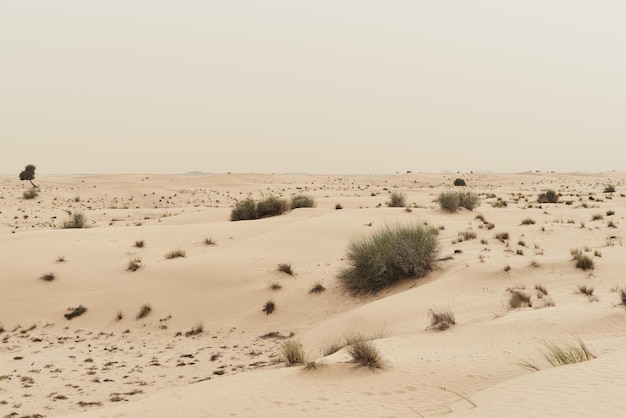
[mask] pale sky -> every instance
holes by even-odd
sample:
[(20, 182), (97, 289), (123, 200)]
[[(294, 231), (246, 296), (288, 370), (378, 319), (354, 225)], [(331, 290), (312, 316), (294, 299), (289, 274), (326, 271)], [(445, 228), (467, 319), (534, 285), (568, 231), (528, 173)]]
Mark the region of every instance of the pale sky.
[(581, 171), (626, 170), (626, 1), (559, 0), (459, 0), (405, 1), (337, 0), (163, 1), (159, 0), (51, 1), (0, 0), (0, 173), (17, 175), (27, 163), (37, 165), (37, 173), (122, 173), (249, 172), (370, 173), (465, 171), (515, 172), (532, 170)]

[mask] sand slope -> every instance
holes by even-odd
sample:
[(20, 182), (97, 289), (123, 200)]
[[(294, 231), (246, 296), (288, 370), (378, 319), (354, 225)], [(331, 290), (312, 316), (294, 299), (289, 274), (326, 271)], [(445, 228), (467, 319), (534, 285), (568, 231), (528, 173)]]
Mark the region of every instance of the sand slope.
[[(26, 185), (11, 177), (0, 177), (2, 208), (0, 230), (2, 264), (0, 307), (0, 415), (171, 417), (176, 416), (388, 416), (618, 416), (624, 406), (621, 400), (626, 317), (617, 290), (626, 285), (623, 275), (623, 226), (626, 203), (623, 173), (592, 174), (464, 174), (469, 190), (481, 194), (483, 204), (473, 212), (445, 213), (433, 201), (441, 191), (450, 190), (456, 175), (410, 174), (393, 176), (225, 175), (189, 176), (133, 175), (97, 176), (59, 176), (37, 179), (42, 189), (37, 199), (21, 199)], [(368, 235), (383, 225), (424, 221), (440, 228), (440, 255), (445, 258), (427, 278), (407, 281), (373, 296), (352, 297), (336, 281), (351, 238)], [(287, 198), (300, 192), (315, 197), (319, 205), (264, 220), (229, 222), (230, 208), (237, 199), (275, 195)], [(345, 349), (324, 357), (328, 347), (358, 333), (373, 341), (385, 358), (383, 369), (369, 370), (351, 364)], [(544, 342), (572, 342), (578, 336), (591, 346), (598, 358), (588, 362), (554, 368), (543, 359)], [(300, 340), (315, 370), (280, 364), (280, 346), (289, 337)], [(451, 308), (458, 324), (447, 331), (427, 330), (429, 309)], [(90, 229), (60, 229), (60, 224), (77, 209), (86, 214)], [(510, 288), (521, 288), (532, 297), (532, 307), (509, 309)], [(413, 211), (384, 207), (391, 190), (406, 193)], [(576, 269), (569, 253), (575, 247), (594, 258), (594, 270)], [(560, 204), (537, 204), (536, 195), (547, 188), (561, 192)], [(62, 315), (81, 304), (88, 312), (68, 322)], [(275, 299), (277, 310), (269, 316), (261, 310), (268, 299)], [(295, 277), (276, 271), (278, 263), (291, 263)], [(594, 287), (593, 298), (577, 293), (579, 283)], [(186, 251), (186, 257), (167, 260), (165, 254), (177, 248)], [(144, 303), (153, 307), (146, 319), (134, 319)], [(458, 232), (474, 231), (478, 238), (459, 242)], [(311, 287), (321, 281), (327, 291), (310, 295)], [(127, 271), (128, 262), (140, 258), (141, 269)], [(541, 369), (533, 372), (519, 365), (527, 360)], [(493, 237), (499, 232), (509, 232), (509, 240), (502, 242)], [(617, 193), (603, 194), (605, 184), (616, 186)], [(196, 335), (184, 335), (199, 324), (204, 330)], [(48, 283), (39, 277), (52, 272), (56, 278)], [(549, 293), (538, 298), (537, 283)], [(269, 289), (271, 282), (283, 286), (278, 290)], [(527, 217), (536, 223), (521, 224)], [(210, 237), (217, 245), (204, 244)], [(143, 239), (142, 249), (133, 245)]]

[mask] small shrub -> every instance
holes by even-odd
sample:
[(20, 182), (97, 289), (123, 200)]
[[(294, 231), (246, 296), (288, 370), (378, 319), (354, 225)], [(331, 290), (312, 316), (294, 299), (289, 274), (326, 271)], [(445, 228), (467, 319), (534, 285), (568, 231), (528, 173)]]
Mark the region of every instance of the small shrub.
[(453, 183), (455, 187), (456, 186), (466, 186), (466, 181), (464, 179), (460, 178), (456, 178)]
[(335, 210), (339, 210), (343, 209), (343, 206), (341, 204), (337, 203), (335, 206)]
[(456, 324), (454, 314), (451, 310), (447, 310), (435, 311), (431, 309), (429, 310), (430, 324), (429, 328), (435, 328), (441, 330), (447, 329), (451, 326)]
[(620, 300), (620, 304), (622, 305), (626, 305), (626, 289), (622, 289), (624, 288), (620, 289), (619, 288), (618, 294), (619, 292)]
[(594, 289), (592, 286), (588, 286), (583, 284), (579, 284), (577, 288), (578, 292), (585, 295), (589, 296), (593, 295)]
[(545, 343), (547, 351), (544, 354), (549, 363), (554, 367), (562, 365), (572, 364), (590, 360), (596, 358), (596, 356), (588, 346), (579, 338), (577, 338), (577, 344), (571, 344), (559, 345), (555, 343)]
[(524, 255), (524, 251), (521, 249), (517, 249), (516, 252), (517, 255)]
[(280, 263), (279, 265), (278, 263), (277, 271), (285, 273), (291, 276), (295, 275), (294, 274), (290, 263)]
[(150, 313), (152, 309), (152, 308), (149, 304), (145, 304), (141, 306), (140, 310), (136, 316), (136, 320), (139, 320), (144, 318), (148, 316)]
[(130, 261), (127, 267), (127, 270), (133, 272), (141, 268), (141, 258), (135, 258), (135, 259)]
[(251, 198), (247, 198), (247, 199), (237, 202), (231, 212), (231, 216), (230, 217), (231, 221), (249, 220), (258, 219), (257, 207), (255, 201)]
[(339, 274), (339, 278), (348, 289), (354, 293), (375, 293), (403, 279), (424, 277), (432, 268), (438, 252), (438, 233), (437, 229), (419, 224), (408, 226), (385, 227), (367, 238), (356, 239), (350, 243), (347, 254), (347, 259), (350, 265)]
[(309, 291), (309, 293), (314, 294), (318, 294), (324, 292), (326, 289), (321, 282), (318, 281), (313, 285)]
[(23, 192), (23, 198), (27, 200), (36, 198), (39, 194), (37, 189), (33, 188), (32, 188)]
[(186, 257), (186, 251), (181, 249), (177, 249), (169, 252), (163, 256), (167, 259), (182, 258)]
[(87, 219), (85, 215), (81, 212), (75, 212), (69, 217), (71, 218), (67, 221), (63, 222), (62, 228), (66, 229), (81, 228), (85, 228)]
[(82, 305), (77, 306), (79, 307), (73, 308), (68, 308), (69, 313), (64, 314), (64, 317), (69, 320), (70, 320), (85, 313), (87, 309)]
[(305, 360), (305, 355), (303, 347), (301, 343), (296, 340), (290, 339), (284, 343), (281, 347), (281, 358), (286, 362), (288, 366), (292, 366), (298, 364), (303, 364)]
[(312, 208), (316, 206), (316, 204), (315, 200), (311, 197), (304, 195), (296, 195), (291, 198), (291, 209), (302, 208)]
[(558, 194), (553, 190), (547, 190), (546, 192), (540, 193), (537, 199), (538, 204), (539, 203), (557, 203), (559, 198)]
[(136, 240), (134, 246), (138, 248), (143, 248), (145, 245), (145, 241), (143, 240)]
[(394, 192), (390, 194), (390, 201), (387, 202), (387, 206), (390, 207), (404, 207), (406, 204), (406, 196), (404, 193)]
[(287, 201), (284, 199), (280, 199), (273, 196), (268, 197), (259, 201), (256, 207), (257, 215), (259, 218), (263, 218), (281, 215), (289, 209)]
[(48, 281), (52, 281), (56, 278), (55, 277), (54, 273), (50, 272), (51, 273), (46, 273), (42, 275), (39, 277), (41, 280)]
[(612, 228), (617, 228), (617, 226), (613, 220), (609, 220), (609, 222), (607, 222), (607, 227)]
[(607, 184), (609, 185), (606, 185), (603, 191), (605, 193), (614, 193), (616, 191), (615, 187), (611, 184)]
[(352, 359), (352, 361), (362, 366), (372, 368), (382, 368), (382, 356), (379, 351), (373, 343), (369, 341), (357, 340), (348, 340), (348, 353)]
[(461, 238), (466, 241), (474, 239), (478, 238), (477, 237), (477, 235), (474, 231), (468, 230), (465, 231), (457, 233), (459, 237), (463, 237)]
[(603, 215), (601, 214), (594, 214), (592, 217), (592, 221), (601, 220), (603, 219)]
[(509, 272), (511, 269), (510, 265), (508, 265), (504, 267), (504, 272)]
[(442, 192), (436, 200), (440, 206), (442, 210), (444, 210), (452, 213), (457, 211), (459, 206), (460, 202), (459, 194), (455, 192)]
[(265, 302), (265, 303), (262, 311), (266, 313), (266, 315), (269, 315), (274, 312), (275, 308), (276, 308), (275, 303), (275, 301), (271, 299), (270, 299)]
[(62, 263), (67, 261), (65, 257), (66, 256), (59, 256), (56, 258), (56, 262), (58, 262)]
[(611, 210), (607, 210), (606, 212), (606, 216), (613, 216), (615, 213), (615, 211)]
[(205, 245), (210, 246), (216, 245), (216, 241), (214, 241), (212, 237), (207, 237), (206, 239), (205, 237), (204, 243)]
[(269, 286), (271, 290), (278, 290), (282, 288), (282, 285), (280, 283), (276, 282), (271, 282)]
[(506, 232), (495, 233), (495, 238), (502, 242), (503, 243), (507, 240), (509, 239), (509, 234), (510, 233)]
[(118, 310), (116, 314), (116, 319), (119, 321), (123, 319), (123, 312), (120, 310)]
[(491, 206), (495, 208), (501, 208), (506, 207), (508, 206), (508, 202), (503, 200), (500, 198), (497, 199), (497, 200), (491, 203)]
[(197, 335), (202, 333), (203, 331), (203, 325), (202, 323), (198, 323), (192, 327), (189, 331), (185, 332), (185, 336), (187, 337)]
[(582, 255), (576, 259), (576, 268), (578, 268), (584, 270), (594, 269), (595, 266), (592, 258), (586, 255)]
[(516, 309), (522, 307), (532, 307), (531, 299), (530, 295), (526, 294), (526, 293), (519, 290), (511, 290), (511, 294), (509, 298), (509, 308)]
[(529, 218), (526, 218), (522, 220), (521, 224), (524, 225), (531, 225), (535, 224), (535, 221), (533, 219)]
[(521, 240), (519, 240), (518, 243), (519, 246), (525, 247), (526, 245), (525, 241)]

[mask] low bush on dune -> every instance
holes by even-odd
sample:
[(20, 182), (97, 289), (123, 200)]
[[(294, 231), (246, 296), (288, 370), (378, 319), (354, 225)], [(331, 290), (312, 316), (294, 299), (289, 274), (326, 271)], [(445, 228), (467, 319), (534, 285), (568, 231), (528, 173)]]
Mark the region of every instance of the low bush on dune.
[(181, 249), (176, 249), (166, 253), (164, 257), (167, 259), (182, 258), (186, 257), (186, 251)]
[(286, 200), (284, 199), (277, 198), (273, 196), (271, 196), (259, 201), (257, 204), (257, 214), (259, 218), (263, 218), (281, 215), (282, 214), (289, 210), (289, 206)]
[(62, 228), (66, 229), (79, 228), (85, 228), (87, 220), (86, 216), (81, 212), (74, 212), (70, 217), (68, 221), (63, 222)]
[(301, 343), (296, 340), (290, 339), (284, 343), (281, 347), (281, 359), (286, 362), (288, 366), (292, 366), (297, 364), (301, 364), (305, 362), (305, 355), (303, 347)]
[(447, 329), (456, 324), (455, 317), (454, 313), (450, 309), (444, 310), (437, 310), (429, 309), (430, 324), (428, 328), (433, 328), (441, 330)]
[(387, 207), (402, 207), (406, 206), (406, 196), (404, 193), (394, 192), (390, 194), (390, 199), (387, 203)]
[(304, 208), (312, 208), (316, 206), (316, 204), (315, 200), (311, 197), (304, 195), (296, 195), (291, 198), (291, 209)]
[(466, 186), (466, 181), (464, 179), (460, 178), (456, 178), (453, 183), (455, 187), (456, 186), (460, 186), (458, 187)]
[(358, 337), (356, 338), (347, 339), (348, 346), (347, 351), (353, 362), (364, 367), (375, 368), (382, 368), (383, 357), (378, 349), (371, 341), (367, 341)]
[(442, 210), (454, 213), (461, 207), (472, 211), (480, 204), (480, 198), (473, 192), (465, 191), (467, 192), (443, 192), (438, 196), (436, 200)]
[(271, 314), (275, 311), (276, 305), (274, 300), (272, 299), (268, 299), (265, 303), (262, 311), (266, 313), (266, 315), (270, 315)]
[(472, 211), (479, 205), (480, 199), (475, 193), (467, 191), (468, 192), (459, 192), (459, 206)]
[(403, 279), (424, 277), (432, 268), (438, 252), (438, 230), (432, 227), (419, 224), (404, 226), (384, 227), (369, 237), (355, 239), (350, 243), (347, 254), (349, 266), (339, 273), (339, 278), (346, 288), (353, 293), (375, 293)]
[(290, 263), (280, 263), (279, 265), (278, 263), (277, 271), (282, 272), (291, 276), (295, 275), (294, 274)]
[(69, 312), (63, 315), (66, 319), (70, 320), (85, 313), (87, 309), (82, 305), (77, 306), (79, 307), (73, 308), (68, 308)]
[(136, 316), (136, 320), (139, 320), (144, 318), (148, 316), (150, 313), (152, 309), (152, 308), (149, 304), (146, 304), (142, 305), (137, 315)]
[(247, 199), (237, 202), (235, 206), (231, 212), (231, 221), (249, 220), (258, 219), (258, 216), (256, 208), (256, 202), (251, 198), (247, 198)]
[(573, 344), (567, 344), (561, 345), (554, 343), (547, 342), (545, 356), (549, 363), (554, 367), (586, 361), (596, 358), (595, 353), (579, 338), (577, 338), (577, 342)]
[(547, 191), (540, 193), (537, 199), (538, 204), (539, 203), (557, 203), (559, 198), (558, 194), (553, 190), (547, 190)]

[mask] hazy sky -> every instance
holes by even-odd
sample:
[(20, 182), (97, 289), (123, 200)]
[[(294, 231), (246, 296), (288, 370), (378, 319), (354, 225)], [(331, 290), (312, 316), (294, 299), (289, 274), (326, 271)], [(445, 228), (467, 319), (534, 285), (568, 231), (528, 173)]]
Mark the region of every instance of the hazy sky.
[(181, 173), (193, 170), (209, 172), (251, 172), (376, 173), (488, 170), (505, 172), (535, 170), (578, 171), (626, 170), (626, 1), (559, 0), (489, 1), (252, 0), (196, 1), (125, 0), (111, 1), (22, 1), (0, 0), (0, 173), (17, 174), (30, 162), (42, 173)]

